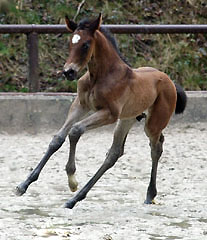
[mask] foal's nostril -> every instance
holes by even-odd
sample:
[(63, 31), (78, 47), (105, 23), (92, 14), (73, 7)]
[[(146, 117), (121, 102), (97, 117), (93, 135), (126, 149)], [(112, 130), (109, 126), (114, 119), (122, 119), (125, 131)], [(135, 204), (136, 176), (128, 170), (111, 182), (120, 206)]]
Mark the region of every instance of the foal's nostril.
[(72, 69), (68, 71), (69, 77), (71, 78), (75, 75), (75, 71)]
[(74, 80), (76, 77), (76, 71), (72, 69), (67, 70), (69, 71), (63, 71), (63, 73), (68, 80)]

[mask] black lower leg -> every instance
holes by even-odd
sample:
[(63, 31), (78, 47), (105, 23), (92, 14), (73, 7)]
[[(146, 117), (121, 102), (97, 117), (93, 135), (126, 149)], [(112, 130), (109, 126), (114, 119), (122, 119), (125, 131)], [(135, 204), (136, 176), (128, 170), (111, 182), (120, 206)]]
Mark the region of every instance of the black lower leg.
[(157, 194), (156, 183), (156, 176), (155, 176), (156, 174), (152, 171), (151, 175), (151, 179), (147, 190), (147, 194), (145, 202), (145, 204), (153, 204), (154, 202), (154, 198), (155, 198)]
[(154, 202), (154, 198), (155, 198), (157, 194), (156, 183), (157, 169), (158, 165), (158, 161), (161, 156), (163, 150), (162, 147), (164, 140), (164, 136), (161, 134), (160, 138), (158, 143), (154, 145), (152, 143), (151, 146), (151, 152), (152, 164), (151, 177), (147, 192), (147, 196), (145, 202), (147, 204), (153, 204)]
[(94, 185), (101, 177), (105, 172), (115, 164), (118, 159), (120, 155), (120, 150), (119, 148), (117, 152), (113, 151), (110, 150), (104, 163), (96, 173), (82, 189), (71, 199), (66, 202), (64, 206), (66, 208), (72, 209), (75, 205), (78, 202), (82, 200), (86, 197), (87, 194)]
[(124, 153), (124, 149), (127, 137), (127, 133), (125, 137), (126, 138), (124, 138), (121, 150), (120, 154), (120, 158)]
[(58, 136), (54, 136), (54, 137), (49, 145), (47, 152), (45, 154), (42, 159), (36, 167), (29, 175), (26, 180), (16, 187), (16, 194), (19, 195), (23, 195), (26, 191), (29, 185), (33, 182), (37, 180), (42, 169), (45, 165), (49, 159), (51, 155), (59, 149), (62, 145), (65, 140), (65, 138)]

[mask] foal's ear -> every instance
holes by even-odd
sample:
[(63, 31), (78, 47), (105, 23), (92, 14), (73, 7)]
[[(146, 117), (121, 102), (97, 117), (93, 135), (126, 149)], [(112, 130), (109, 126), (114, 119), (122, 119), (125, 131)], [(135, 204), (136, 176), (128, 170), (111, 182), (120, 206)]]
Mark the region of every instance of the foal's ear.
[(97, 19), (90, 24), (89, 28), (92, 33), (93, 33), (100, 28), (102, 21), (102, 14), (100, 13)]
[(71, 33), (75, 31), (77, 27), (77, 24), (74, 22), (70, 20), (69, 20), (68, 16), (65, 16), (65, 18), (66, 26), (69, 31), (70, 33), (71, 31)]

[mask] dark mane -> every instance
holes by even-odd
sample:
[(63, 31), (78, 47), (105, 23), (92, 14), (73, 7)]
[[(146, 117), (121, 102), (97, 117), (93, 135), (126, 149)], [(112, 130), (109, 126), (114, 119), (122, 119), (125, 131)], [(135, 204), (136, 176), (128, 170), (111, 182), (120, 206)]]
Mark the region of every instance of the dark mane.
[[(127, 65), (131, 67), (131, 66), (128, 62), (122, 55), (118, 47), (117, 42), (115, 38), (112, 34), (108, 29), (104, 27), (100, 27), (100, 30), (111, 44), (112, 44), (113, 47), (116, 51), (119, 56)], [(84, 19), (80, 21), (77, 27), (78, 30), (83, 30), (89, 28), (89, 26), (91, 22), (91, 21), (87, 19)]]

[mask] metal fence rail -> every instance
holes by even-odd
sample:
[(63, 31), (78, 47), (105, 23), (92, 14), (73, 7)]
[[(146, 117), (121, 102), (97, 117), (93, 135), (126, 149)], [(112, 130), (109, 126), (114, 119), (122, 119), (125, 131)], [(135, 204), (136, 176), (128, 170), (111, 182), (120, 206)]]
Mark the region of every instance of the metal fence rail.
[[(190, 33), (207, 33), (207, 25), (101, 25), (104, 27), (108, 28), (111, 32), (121, 34), (139, 33), (150, 34), (168, 34), (166, 33), (172, 34), (179, 33), (177, 34)], [(55, 33), (53, 34), (64, 33), (68, 33), (68, 31), (65, 25), (38, 25), (33, 24), (29, 25), (0, 25), (0, 33), (23, 33), (28, 34), (32, 32), (35, 32), (39, 34), (48, 34)]]
[[(38, 68), (38, 34), (60, 34), (69, 33), (65, 25), (38, 25), (32, 24), (30, 25), (0, 25), (0, 34), (14, 34), (16, 33), (27, 34), (28, 58), (29, 65), (28, 70), (29, 92), (39, 92)], [(188, 33), (195, 34), (199, 33), (203, 34), (207, 33), (207, 25), (101, 25), (109, 29), (112, 33), (123, 34), (132, 34), (132, 33), (136, 34), (140, 33), (145, 34), (181, 34)]]

